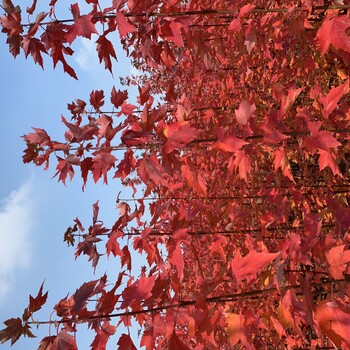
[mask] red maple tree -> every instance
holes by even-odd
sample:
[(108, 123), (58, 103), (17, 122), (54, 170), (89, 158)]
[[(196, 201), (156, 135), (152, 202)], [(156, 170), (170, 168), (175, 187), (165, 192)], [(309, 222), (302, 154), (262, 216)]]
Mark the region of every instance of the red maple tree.
[[(85, 283), (55, 306), (56, 320), (37, 321), (31, 316), (47, 302), (42, 285), (36, 298), (32, 297), (22, 316), (5, 321), (0, 340), (15, 343), (21, 335), (32, 337), (32, 326), (56, 323), (58, 333), (42, 339), (38, 349), (78, 349), (74, 336), (80, 323), (87, 323), (96, 335), (91, 345), (92, 350), (105, 349), (109, 338), (121, 323), (128, 325), (132, 317), (142, 329), (141, 345), (147, 349), (331, 349), (350, 349), (350, 324), (349, 289), (350, 273), (349, 142), (350, 128), (349, 79), (350, 49), (348, 1), (298, 0), (281, 1), (173, 0), (115, 0), (105, 9), (98, 0), (85, 0), (91, 6), (89, 14), (81, 14), (78, 4), (71, 4), (72, 19), (55, 19), (56, 0), (51, 0), (47, 13), (38, 13), (34, 19), (36, 0), (26, 11), (33, 22), (23, 23), (21, 9), (9, 0), (3, 0), (0, 22), (12, 55), (22, 52), (43, 67), (43, 54), (51, 57), (55, 66), (60, 61), (66, 73), (77, 78), (66, 58), (74, 54), (71, 44), (80, 36), (90, 39), (92, 34), (97, 34), (96, 48), (100, 63), (112, 72), (112, 62), (117, 56), (110, 35), (118, 30), (123, 46), (136, 67), (145, 74), (127, 79), (124, 84), (136, 84), (139, 89), (137, 104), (129, 103), (127, 91), (92, 91), (88, 102), (78, 99), (68, 105), (70, 120), (61, 118), (67, 129), (62, 141), (52, 140), (45, 130), (37, 128), (23, 138), (27, 144), (22, 160), (47, 167), (49, 159), (57, 158), (56, 175), (63, 184), (80, 170), (84, 188), (90, 175), (95, 182), (117, 178), (134, 192), (130, 199), (117, 198), (120, 217), (109, 229), (99, 219), (99, 203), (94, 203), (92, 223), (86, 230), (77, 217), (64, 235), (65, 241), (76, 246), (76, 257), (86, 254), (95, 268), (102, 254), (119, 258), (123, 269), (115, 282), (106, 276)], [(131, 249), (146, 255), (148, 266), (141, 269), (139, 276), (130, 277), (127, 271), (131, 269)], [(119, 349), (137, 349), (129, 334), (122, 334), (118, 342)]]

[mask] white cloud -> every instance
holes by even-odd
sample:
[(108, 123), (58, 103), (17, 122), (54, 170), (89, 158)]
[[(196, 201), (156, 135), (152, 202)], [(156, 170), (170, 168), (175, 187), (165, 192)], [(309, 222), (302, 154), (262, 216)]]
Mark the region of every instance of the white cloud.
[(9, 196), (0, 202), (0, 235), (1, 239), (0, 248), (0, 300), (4, 298), (6, 294), (10, 292), (11, 286), (14, 282), (16, 273), (29, 267), (31, 260), (31, 251), (30, 236), (33, 225), (33, 205), (31, 197), (31, 185), (25, 184), (17, 190), (12, 192)]
[(83, 71), (88, 71), (95, 70), (99, 68), (99, 63), (96, 50), (96, 46), (95, 42), (97, 37), (96, 35), (93, 35), (91, 40), (85, 38), (81, 38), (81, 46), (75, 57), (75, 59), (78, 63), (81, 69), (85, 70)]

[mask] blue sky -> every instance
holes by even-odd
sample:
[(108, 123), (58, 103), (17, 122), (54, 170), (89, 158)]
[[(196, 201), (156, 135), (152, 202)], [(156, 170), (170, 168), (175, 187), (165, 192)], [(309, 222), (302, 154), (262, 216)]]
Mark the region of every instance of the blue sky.
[[(129, 74), (131, 67), (129, 61), (124, 57), (120, 47), (116, 49), (119, 62), (114, 65), (114, 78), (100, 66), (95, 49), (86, 39), (78, 39), (75, 48), (77, 55), (69, 61), (74, 67), (79, 78), (77, 82), (64, 73), (59, 63), (54, 71), (50, 60), (46, 60), (45, 71), (33, 63), (32, 59), (25, 60), (22, 55), (15, 60), (8, 52), (5, 35), (0, 34), (1, 114), (1, 129), (0, 148), (3, 153), (0, 176), (0, 256), (0, 319), (1, 323), (8, 318), (20, 316), (27, 305), (29, 293), (35, 296), (41, 284), (45, 278), (45, 289), (49, 290), (48, 306), (40, 314), (45, 320), (49, 316), (55, 303), (66, 295), (73, 292), (84, 282), (100, 276), (106, 271), (117, 274), (118, 266), (113, 260), (109, 262), (102, 261), (94, 276), (90, 265), (85, 257), (74, 261), (74, 248), (68, 247), (63, 241), (63, 233), (77, 215), (86, 227), (91, 223), (92, 213), (91, 205), (99, 198), (101, 218), (107, 226), (115, 221), (118, 213), (115, 209), (115, 199), (118, 192), (122, 189), (118, 183), (111, 181), (109, 186), (96, 185), (90, 180), (84, 194), (81, 190), (81, 182), (79, 176), (65, 187), (54, 178), (55, 166), (54, 161), (48, 171), (22, 163), (22, 153), (25, 145), (20, 136), (30, 132), (32, 127), (39, 127), (44, 129), (55, 138), (63, 140), (63, 129), (60, 119), (61, 113), (69, 118), (66, 107), (68, 103), (78, 98), (87, 100), (92, 89), (105, 89), (107, 96), (113, 85), (118, 86), (120, 73)], [(33, 340), (27, 338), (16, 343), (13, 349), (35, 349), (41, 337), (48, 335), (48, 327), (33, 332), (39, 336)], [(77, 339), (81, 349), (88, 349), (93, 335), (79, 334)], [(29, 5), (30, 1), (21, 1), (20, 4)], [(2, 349), (11, 348), (7, 342)], [(115, 348), (115, 343), (109, 348)]]

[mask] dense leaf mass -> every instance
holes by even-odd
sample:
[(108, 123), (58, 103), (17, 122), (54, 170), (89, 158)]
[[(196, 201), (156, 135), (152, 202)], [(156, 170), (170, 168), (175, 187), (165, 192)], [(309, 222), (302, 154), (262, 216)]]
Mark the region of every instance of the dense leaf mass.
[[(85, 230), (78, 218), (65, 234), (66, 243), (73, 244), (79, 235), (75, 256), (86, 255), (94, 268), (104, 254), (120, 260), (122, 270), (116, 283), (109, 275), (85, 283), (55, 306), (56, 318), (57, 334), (43, 339), (38, 349), (77, 349), (74, 334), (85, 321), (96, 335), (91, 350), (105, 349), (107, 342), (122, 324), (129, 327), (131, 317), (141, 328), (139, 340), (123, 333), (117, 342), (118, 349), (136, 349), (139, 344), (147, 349), (311, 349), (350, 348), (350, 284), (350, 209), (349, 204), (350, 138), (349, 67), (350, 60), (349, 1), (297, 0), (280, 1), (176, 0), (115, 0), (106, 8), (97, 0), (86, 0), (91, 10), (83, 15), (77, 4), (71, 5), (72, 20), (55, 20), (55, 8), (61, 2), (52, 0), (46, 13), (38, 13), (31, 24), (23, 24), (21, 9), (9, 0), (3, 0), (3, 13), (0, 22), (12, 55), (31, 55), (37, 64), (44, 66), (43, 53), (56, 64), (60, 61), (65, 72), (77, 78), (67, 59), (74, 54), (71, 45), (77, 38), (97, 34), (96, 53), (106, 69), (112, 71), (112, 61), (117, 57), (110, 34), (119, 31), (123, 46), (142, 75), (125, 79), (125, 85), (136, 84), (140, 93), (136, 102), (129, 102), (127, 91), (92, 91), (88, 102), (78, 99), (68, 105), (71, 121), (61, 118), (67, 129), (62, 141), (54, 141), (44, 130), (37, 128), (24, 137), (27, 147), (22, 160), (47, 167), (51, 158), (57, 159), (56, 176), (63, 182), (81, 173), (84, 188), (90, 178), (114, 185), (118, 179), (133, 191), (133, 198), (118, 200), (119, 217), (109, 229), (99, 218), (98, 202), (93, 205), (93, 221)], [(5, 321), (6, 328), (0, 332), (0, 340), (14, 342), (22, 335), (31, 336), (32, 316), (47, 300), (41, 286), (37, 298), (31, 297), (23, 316)], [(144, 254), (147, 262), (138, 275), (131, 278), (132, 250)], [(35, 15), (35, 1), (28, 10), (29, 18)]]

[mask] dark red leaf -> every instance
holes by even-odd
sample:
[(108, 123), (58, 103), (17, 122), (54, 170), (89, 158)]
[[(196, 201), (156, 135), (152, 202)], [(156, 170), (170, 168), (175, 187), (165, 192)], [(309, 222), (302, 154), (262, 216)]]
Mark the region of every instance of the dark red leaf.
[(126, 334), (122, 334), (117, 344), (119, 345), (118, 350), (137, 350), (130, 336)]
[(103, 175), (103, 180), (106, 185), (108, 183), (107, 178), (107, 173), (114, 165), (117, 160), (112, 154), (106, 151), (105, 152), (101, 152), (96, 155), (93, 160), (93, 167), (92, 165), (93, 177), (95, 184)]
[(78, 350), (74, 337), (71, 335), (66, 331), (60, 331), (54, 341), (50, 350)]
[(30, 313), (35, 312), (41, 309), (41, 308), (46, 302), (48, 296), (48, 292), (47, 292), (44, 294), (42, 293), (43, 291), (44, 282), (43, 282), (40, 288), (36, 297), (34, 299), (30, 294), (29, 299), (29, 308), (28, 308)]
[(121, 141), (127, 146), (129, 147), (134, 146), (140, 146), (145, 144), (150, 141), (153, 137), (153, 133), (149, 132), (138, 131), (132, 130), (127, 130), (125, 131), (124, 131), (121, 137)]
[(115, 87), (113, 87), (111, 93), (111, 101), (115, 108), (119, 108), (127, 99), (128, 98), (128, 94), (127, 90), (123, 90), (123, 91), (120, 90), (116, 91)]
[(101, 35), (96, 41), (97, 45), (96, 49), (97, 49), (99, 60), (101, 64), (103, 60), (104, 62), (106, 70), (107, 68), (112, 74), (112, 66), (111, 57), (113, 57), (117, 61), (117, 57), (115, 52), (114, 47), (110, 40), (107, 39), (105, 35)]
[(171, 350), (189, 350), (189, 347), (182, 342), (176, 334), (175, 331), (174, 331), (171, 335), (168, 341), (168, 349)]
[(131, 271), (132, 268), (131, 255), (127, 245), (123, 247), (122, 252), (123, 253), (121, 257), (121, 262), (122, 266), (124, 266), (126, 265), (128, 270)]
[(83, 309), (86, 305), (89, 298), (93, 295), (94, 295), (94, 290), (98, 280), (94, 280), (96, 281), (92, 281), (84, 283), (79, 289), (77, 289), (73, 296), (74, 300), (74, 304), (72, 308), (72, 312), (77, 313)]
[(95, 110), (99, 111), (100, 109), (104, 104), (104, 91), (102, 90), (95, 90), (91, 92), (90, 97), (90, 103), (95, 109)]
[(42, 339), (38, 348), (38, 350), (51, 350), (52, 345), (56, 337), (57, 336), (49, 336)]
[(85, 188), (88, 176), (89, 171), (92, 171), (93, 163), (94, 165), (92, 157), (88, 157), (84, 159), (80, 162), (81, 172), (81, 173), (83, 180), (83, 190)]
[(37, 63), (43, 68), (43, 59), (41, 54), (43, 53), (47, 54), (46, 48), (44, 46), (40, 40), (36, 38), (32, 38), (28, 36), (24, 36), (22, 42), (23, 49), (25, 54), (26, 59), (30, 53), (33, 58), (34, 62)]
[(23, 333), (22, 319), (18, 318), (12, 318), (4, 322), (5, 326), (6, 324), (6, 328), (0, 331), (0, 340), (1, 344), (10, 340), (11, 340), (11, 345), (13, 345), (20, 337)]

